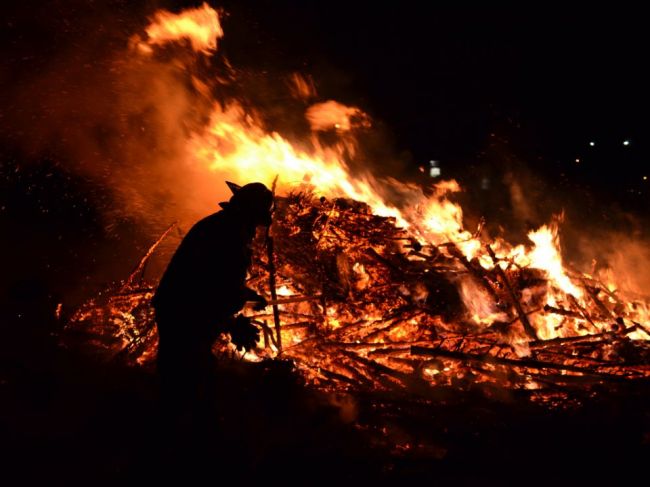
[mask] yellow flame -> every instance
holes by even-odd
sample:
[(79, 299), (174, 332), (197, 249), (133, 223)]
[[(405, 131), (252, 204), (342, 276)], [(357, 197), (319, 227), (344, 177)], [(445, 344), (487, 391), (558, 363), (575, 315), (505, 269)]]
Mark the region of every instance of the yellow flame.
[(156, 12), (151, 22), (145, 29), (148, 36), (146, 43), (150, 45), (161, 45), (183, 39), (187, 39), (195, 51), (208, 54), (217, 49), (217, 40), (224, 35), (220, 22), (218, 12), (210, 7), (206, 2), (200, 7), (192, 9), (187, 9), (177, 14), (162, 10)]
[(298, 149), (276, 132), (267, 133), (251, 114), (247, 114), (239, 104), (233, 102), (223, 109), (216, 105), (207, 129), (201, 134), (195, 134), (190, 141), (189, 148), (190, 158), (194, 159), (195, 163), (214, 171), (222, 172), (235, 180), (248, 181), (256, 180), (269, 184), (280, 174), (280, 182), (285, 185), (310, 184), (320, 193), (333, 196), (344, 196), (368, 203), (378, 215), (400, 217), (400, 212), (390, 205), (386, 204), (374, 188), (370, 179), (351, 177), (339, 151), (335, 148), (319, 147), (312, 154)]
[(540, 269), (545, 270), (552, 281), (564, 292), (572, 295), (577, 298), (581, 298), (583, 294), (582, 290), (574, 285), (566, 274), (563, 267), (560, 252), (558, 233), (557, 225), (554, 224), (549, 226), (545, 225), (539, 229), (529, 233), (528, 238), (534, 243), (534, 247), (528, 256), (533, 267)]

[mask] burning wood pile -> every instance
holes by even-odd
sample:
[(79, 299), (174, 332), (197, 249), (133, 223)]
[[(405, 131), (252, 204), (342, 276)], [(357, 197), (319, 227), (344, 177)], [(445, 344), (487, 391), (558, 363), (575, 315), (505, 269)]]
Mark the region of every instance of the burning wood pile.
[[(386, 392), (433, 399), (441, 388), (515, 391), (551, 405), (559, 405), (579, 392), (588, 394), (592, 389), (647, 379), (650, 375), (650, 330), (647, 325), (645, 300), (615, 291), (591, 276), (575, 272), (559, 283), (549, 270), (521, 264), (520, 255), (498, 242), (482, 243), (478, 234), (472, 237), (474, 257), (469, 258), (458, 242), (427, 243), (413, 232), (398, 225), (395, 218), (376, 216), (366, 204), (344, 198), (328, 199), (304, 190), (278, 199), (272, 231), (274, 252), (269, 254), (266, 240), (261, 236), (255, 242), (254, 263), (249, 272), (249, 286), (268, 297), (276, 295), (264, 312), (244, 311), (263, 332), (257, 349), (241, 358), (256, 361), (278, 357), (292, 360), (309, 382), (329, 391)], [(66, 328), (65, 343), (71, 346), (79, 339), (106, 358), (145, 364), (155, 355), (156, 335), (150, 302), (155, 286), (140, 279), (149, 258), (167, 231), (144, 257), (132, 275), (120, 286), (90, 301), (73, 314)], [(225, 336), (214, 346), (217, 354), (234, 357), (238, 353)], [(269, 277), (269, 255), (273, 258), (275, 289), (272, 293)]]

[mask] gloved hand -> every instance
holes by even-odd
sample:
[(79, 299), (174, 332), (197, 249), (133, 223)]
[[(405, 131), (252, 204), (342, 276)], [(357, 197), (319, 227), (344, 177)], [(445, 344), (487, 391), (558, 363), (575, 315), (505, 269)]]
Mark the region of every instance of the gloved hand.
[(265, 309), (268, 305), (267, 299), (260, 295), (257, 295), (255, 299), (256, 303), (253, 307), (254, 312), (255, 311), (261, 311)]
[(247, 294), (246, 299), (247, 301), (255, 303), (252, 309), (255, 311), (261, 311), (265, 309), (268, 304), (267, 300), (256, 292), (250, 289), (246, 289)]
[(230, 330), (231, 342), (235, 345), (238, 350), (242, 349), (246, 351), (255, 348), (260, 333), (258, 328), (251, 323), (250, 319), (242, 315), (240, 315), (235, 318)]

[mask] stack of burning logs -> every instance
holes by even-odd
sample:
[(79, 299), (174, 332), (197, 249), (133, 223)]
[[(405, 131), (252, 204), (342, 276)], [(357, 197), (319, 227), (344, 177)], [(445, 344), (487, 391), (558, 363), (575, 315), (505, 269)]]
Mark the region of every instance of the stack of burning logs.
[[(466, 258), (454, 242), (433, 245), (416, 240), (392, 218), (374, 215), (366, 204), (346, 199), (318, 198), (308, 191), (278, 198), (272, 231), (274, 245), (269, 253), (269, 235), (255, 239), (253, 265), (249, 272), (249, 286), (272, 299), (266, 311), (243, 310), (263, 331), (258, 348), (241, 358), (255, 361), (277, 357), (293, 361), (308, 381), (328, 391), (378, 391), (435, 398), (439, 388), (500, 388), (525, 394), (533, 399), (554, 404), (578, 392), (589, 394), (592, 389), (646, 381), (650, 375), (650, 328), (627, 310), (646, 304), (637, 296), (638, 304), (594, 279), (577, 273), (571, 279), (580, 284), (593, 305), (586, 308), (568, 294), (565, 301), (549, 305), (542, 290), (550, 285), (543, 271), (514, 265), (496, 265), (501, 260), (488, 244), (483, 246), (495, 264), (490, 270)], [(67, 342), (78, 336), (90, 337), (94, 349), (107, 358), (146, 363), (155, 355), (156, 335), (149, 303), (155, 286), (141, 279), (147, 260), (167, 233), (147, 253), (131, 276), (118, 287), (88, 302), (73, 314), (66, 328)], [(467, 285), (496, 312), (493, 320), (476, 320), (468, 306)], [(554, 316), (555, 337), (543, 339), (535, 327), (535, 315)], [(215, 354), (238, 354), (225, 337), (215, 345)]]

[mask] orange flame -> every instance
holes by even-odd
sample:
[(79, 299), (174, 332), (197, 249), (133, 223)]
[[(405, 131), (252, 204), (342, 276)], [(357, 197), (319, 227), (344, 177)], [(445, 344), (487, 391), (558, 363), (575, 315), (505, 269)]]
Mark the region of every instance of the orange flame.
[(301, 73), (293, 73), (289, 78), (289, 84), (290, 90), (294, 98), (305, 100), (316, 97), (317, 94), (312, 77), (303, 76)]
[(307, 110), (306, 117), (313, 131), (325, 131), (333, 129), (340, 132), (346, 132), (358, 126), (369, 126), (368, 116), (359, 109), (355, 107), (349, 107), (335, 101), (330, 100), (325, 102), (314, 104)]
[(371, 178), (352, 177), (343, 161), (340, 148), (316, 147), (312, 154), (297, 148), (276, 132), (267, 133), (253, 115), (247, 112), (236, 102), (232, 103), (222, 109), (220, 105), (215, 106), (210, 122), (204, 132), (193, 136), (188, 147), (189, 156), (197, 166), (207, 168), (235, 180), (257, 180), (269, 184), (280, 174), (280, 183), (284, 188), (307, 184), (316, 188), (319, 193), (334, 196), (344, 196), (369, 203), (379, 215), (400, 217), (399, 211), (391, 205), (384, 202), (374, 187), (379, 183)]
[(217, 40), (224, 36), (217, 11), (211, 8), (206, 2), (201, 7), (185, 10), (178, 14), (172, 13), (164, 10), (158, 11), (154, 14), (152, 21), (145, 29), (148, 37), (145, 45), (139, 44), (143, 49), (155, 45), (160, 45), (185, 39), (189, 41), (193, 50), (207, 54), (217, 49)]
[(527, 255), (533, 267), (546, 271), (550, 279), (554, 283), (564, 292), (572, 295), (577, 298), (581, 298), (583, 294), (582, 290), (574, 285), (566, 274), (562, 264), (562, 259), (560, 253), (557, 224), (548, 226), (544, 225), (539, 229), (528, 234), (529, 239), (535, 244), (534, 249)]

